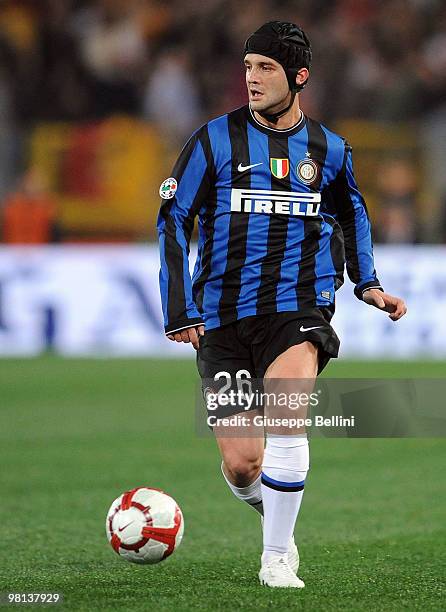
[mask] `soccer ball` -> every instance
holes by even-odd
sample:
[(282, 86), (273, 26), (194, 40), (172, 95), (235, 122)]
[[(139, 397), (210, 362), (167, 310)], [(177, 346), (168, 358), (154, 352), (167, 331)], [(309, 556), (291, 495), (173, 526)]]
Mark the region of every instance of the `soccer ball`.
[(141, 564), (152, 564), (160, 562), (172, 554), (181, 542), (184, 530), (184, 522), (182, 513), (175, 500), (161, 490), (144, 487), (139, 487), (125, 493), (113, 501), (106, 518), (106, 532), (108, 540), (114, 550), (123, 558), (131, 562)]

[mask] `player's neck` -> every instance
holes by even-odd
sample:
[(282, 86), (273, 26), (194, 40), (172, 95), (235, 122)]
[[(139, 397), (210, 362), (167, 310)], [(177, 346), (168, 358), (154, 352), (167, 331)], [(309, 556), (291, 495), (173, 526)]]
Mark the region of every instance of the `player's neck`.
[[(302, 114), (299, 103), (299, 98), (300, 97), (296, 96), (293, 104), (289, 110), (283, 116), (279, 117), (276, 123), (271, 122), (254, 110), (253, 113), (256, 120), (267, 127), (280, 130), (284, 130), (289, 129), (296, 125), (301, 120)], [(278, 109), (272, 112), (277, 112), (281, 110)]]

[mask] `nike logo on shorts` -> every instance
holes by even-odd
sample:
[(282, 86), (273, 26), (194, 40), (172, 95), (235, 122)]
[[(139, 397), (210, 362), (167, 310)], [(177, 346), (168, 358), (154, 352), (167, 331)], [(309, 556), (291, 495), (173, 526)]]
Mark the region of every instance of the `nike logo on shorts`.
[(263, 164), (263, 162), (258, 162), (260, 163), (250, 164), (252, 165), (243, 166), (240, 162), (237, 168), (237, 169), (239, 172), (243, 172), (250, 169)]
[(301, 325), (300, 330), (301, 332), (305, 332), (316, 329), (320, 328), (323, 326), (318, 326), (310, 327), (306, 328)]

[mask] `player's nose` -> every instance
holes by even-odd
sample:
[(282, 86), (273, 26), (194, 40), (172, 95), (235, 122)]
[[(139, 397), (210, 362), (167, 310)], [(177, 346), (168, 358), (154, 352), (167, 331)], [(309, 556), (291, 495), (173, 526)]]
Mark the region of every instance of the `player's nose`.
[(256, 85), (260, 84), (260, 79), (256, 77), (250, 76), (247, 81), (248, 85)]
[(247, 76), (247, 79), (248, 83), (259, 83), (259, 71), (254, 68), (252, 68), (249, 72)]

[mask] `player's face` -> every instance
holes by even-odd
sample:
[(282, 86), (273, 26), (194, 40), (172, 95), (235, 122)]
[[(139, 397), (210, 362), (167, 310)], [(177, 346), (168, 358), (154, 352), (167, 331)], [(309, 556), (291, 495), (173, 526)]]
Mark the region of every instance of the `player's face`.
[(283, 67), (276, 61), (260, 54), (248, 53), (245, 57), (244, 61), (246, 69), (246, 80), (250, 105), (254, 111), (267, 112), (275, 112), (279, 110), (287, 103), (290, 94), (288, 82)]

